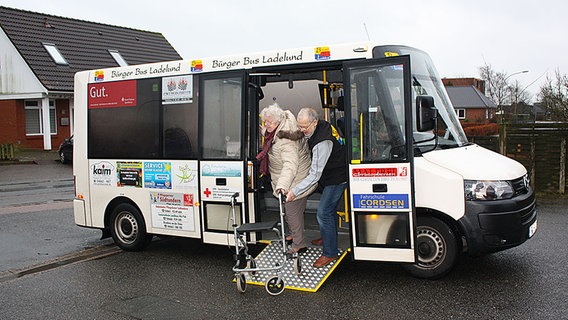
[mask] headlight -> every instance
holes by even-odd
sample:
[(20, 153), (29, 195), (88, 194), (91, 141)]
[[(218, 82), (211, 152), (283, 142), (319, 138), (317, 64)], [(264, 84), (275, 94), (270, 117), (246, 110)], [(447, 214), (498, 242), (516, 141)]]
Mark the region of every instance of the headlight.
[(508, 199), (512, 198), (514, 194), (514, 190), (512, 185), (510, 181), (491, 181), (469, 180), (465, 180), (464, 185), (465, 192), (465, 196), (466, 200), (497, 200)]

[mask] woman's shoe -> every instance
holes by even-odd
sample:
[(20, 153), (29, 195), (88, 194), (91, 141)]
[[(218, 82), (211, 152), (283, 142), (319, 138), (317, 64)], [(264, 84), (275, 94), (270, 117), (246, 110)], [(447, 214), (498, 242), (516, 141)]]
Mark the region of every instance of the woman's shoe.
[(296, 252), (300, 254), (302, 254), (306, 252), (307, 252), (308, 248), (306, 247), (301, 247), (303, 248), (299, 248)]
[(291, 245), (293, 242), (293, 238), (291, 236), (287, 236), (289, 237), (286, 237), (285, 241), (287, 245)]
[(307, 247), (303, 247), (296, 250), (292, 248), (288, 252), (289, 255), (293, 255), (295, 253), (302, 254), (306, 252), (307, 252), (308, 248)]

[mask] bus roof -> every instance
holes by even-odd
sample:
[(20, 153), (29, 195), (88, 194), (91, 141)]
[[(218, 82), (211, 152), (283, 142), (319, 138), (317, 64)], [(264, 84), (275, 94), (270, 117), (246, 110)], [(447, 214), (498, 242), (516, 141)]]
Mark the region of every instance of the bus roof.
[(363, 58), (370, 58), (372, 54), (372, 47), (368, 42), (323, 46), (307, 47), (236, 55), (173, 61), (94, 70), (82, 71), (77, 74), (89, 73), (88, 83), (135, 79), (151, 77), (191, 74), (197, 74), (207, 72), (223, 71), (292, 64), (307, 63)]

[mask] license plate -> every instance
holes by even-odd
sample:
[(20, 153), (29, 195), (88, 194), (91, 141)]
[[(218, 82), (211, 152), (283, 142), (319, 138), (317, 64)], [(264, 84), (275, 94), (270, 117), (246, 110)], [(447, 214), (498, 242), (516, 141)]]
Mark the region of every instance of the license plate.
[(535, 233), (537, 229), (537, 220), (535, 220), (535, 221), (529, 228), (529, 232), (528, 237), (531, 238)]

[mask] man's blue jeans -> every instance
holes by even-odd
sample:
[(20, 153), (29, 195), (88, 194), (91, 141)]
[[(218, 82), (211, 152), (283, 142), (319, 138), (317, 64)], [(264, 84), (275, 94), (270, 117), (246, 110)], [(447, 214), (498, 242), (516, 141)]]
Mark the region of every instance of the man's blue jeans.
[(324, 187), (317, 211), (317, 219), (320, 229), (320, 233), (323, 239), (323, 255), (327, 257), (335, 257), (339, 254), (338, 245), (338, 238), (337, 229), (338, 221), (337, 208), (347, 184), (345, 182), (338, 185), (329, 185)]

